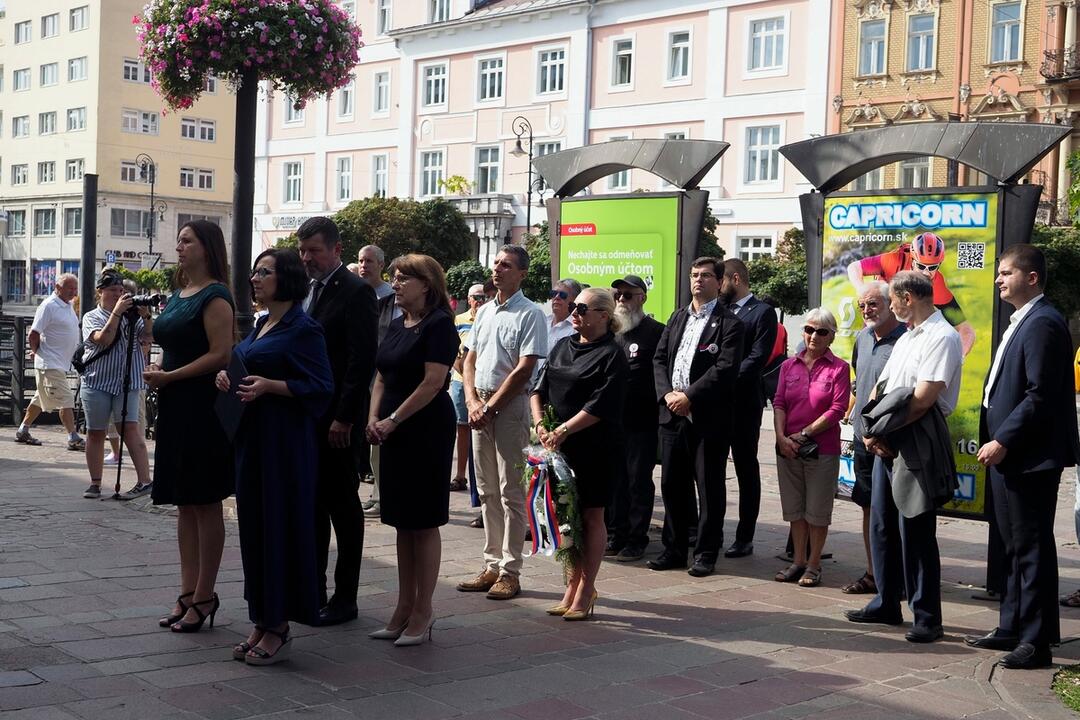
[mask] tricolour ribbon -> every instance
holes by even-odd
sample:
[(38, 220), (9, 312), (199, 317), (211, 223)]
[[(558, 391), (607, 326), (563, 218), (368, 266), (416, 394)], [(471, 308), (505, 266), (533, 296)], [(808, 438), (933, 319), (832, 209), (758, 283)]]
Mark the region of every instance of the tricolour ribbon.
[(551, 473), (548, 463), (543, 458), (529, 454), (526, 459), (528, 466), (532, 468), (527, 494), (528, 522), (532, 537), (532, 549), (526, 556), (541, 554), (551, 557), (558, 550), (561, 544), (554, 499), (552, 491)]

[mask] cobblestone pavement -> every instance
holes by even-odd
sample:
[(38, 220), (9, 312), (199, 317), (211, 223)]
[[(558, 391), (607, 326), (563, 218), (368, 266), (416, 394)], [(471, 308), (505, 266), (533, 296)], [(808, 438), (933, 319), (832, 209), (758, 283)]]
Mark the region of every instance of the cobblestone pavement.
[[(297, 717), (419, 719), (640, 718), (650, 720), (769, 718), (1071, 718), (1048, 690), (1054, 671), (1013, 672), (994, 667), (998, 654), (964, 647), (961, 636), (995, 627), (996, 608), (970, 596), (982, 579), (986, 525), (960, 520), (940, 520), (946, 640), (928, 647), (908, 644), (901, 629), (854, 625), (843, 620), (841, 610), (860, 606), (867, 598), (843, 595), (838, 587), (860, 575), (863, 556), (857, 507), (839, 502), (827, 547), (836, 556), (824, 566), (824, 586), (806, 590), (772, 581), (787, 531), (780, 518), (774, 466), (763, 464), (765, 492), (754, 556), (720, 561), (716, 575), (698, 580), (682, 572), (653, 573), (640, 564), (603, 563), (595, 623), (567, 623), (542, 613), (561, 596), (561, 569), (549, 559), (527, 559), (521, 597), (504, 603), (454, 591), (455, 582), (478, 571), (482, 532), (466, 526), (473, 516), (465, 493), (452, 493), (451, 524), (444, 528), (442, 573), (435, 600), (438, 619), (431, 644), (406, 649), (367, 639), (367, 632), (387, 621), (395, 597), (394, 532), (369, 520), (358, 621), (326, 630), (297, 626), (294, 654), (286, 664), (259, 669), (233, 661), (228, 648), (248, 631), (235, 523), (230, 520), (219, 589), (223, 604), (214, 630), (180, 636), (158, 628), (156, 621), (175, 597), (178, 569), (174, 522), (168, 513), (148, 511), (147, 499), (128, 504), (81, 499), (86, 480), (82, 455), (64, 450), (59, 429), (37, 428), (44, 445), (33, 449), (10, 442), (12, 429), (4, 427), (0, 441), (0, 714), (5, 718), (62, 719)], [(1062, 486), (1058, 517), (1063, 592), (1080, 586), (1080, 563), (1072, 528), (1073, 474)], [(1072, 664), (1079, 655), (1080, 610), (1064, 610), (1059, 664)], [(771, 456), (771, 435), (763, 433), (762, 458)], [(729, 501), (729, 539), (736, 507)]]

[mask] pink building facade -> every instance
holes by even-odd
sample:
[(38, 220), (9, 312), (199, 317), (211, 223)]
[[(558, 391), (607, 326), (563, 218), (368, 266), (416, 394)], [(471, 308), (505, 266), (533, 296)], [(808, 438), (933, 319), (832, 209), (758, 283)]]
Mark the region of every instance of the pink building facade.
[[(418, 198), (450, 194), (441, 182), (458, 175), (470, 182), (472, 199), (498, 198), (506, 216), (498, 233), (518, 238), (526, 226), (527, 157), (515, 155), (514, 119), (522, 115), (532, 127), (534, 156), (613, 139), (675, 138), (725, 140), (732, 146), (701, 184), (719, 222), (717, 234), (729, 256), (753, 257), (772, 251), (783, 232), (800, 222), (797, 196), (811, 187), (776, 151), (781, 145), (825, 132), (830, 0), (471, 0), (362, 0), (346, 3), (364, 30), (365, 47), (351, 87), (296, 112), (280, 93), (263, 98), (257, 142), (256, 248), (292, 231), (305, 217), (333, 212), (352, 200), (377, 194)], [(660, 178), (635, 169), (607, 177), (589, 189), (595, 194), (668, 189)], [(534, 224), (545, 216), (534, 184), (532, 216)], [(488, 255), (481, 237), (480, 261)]]

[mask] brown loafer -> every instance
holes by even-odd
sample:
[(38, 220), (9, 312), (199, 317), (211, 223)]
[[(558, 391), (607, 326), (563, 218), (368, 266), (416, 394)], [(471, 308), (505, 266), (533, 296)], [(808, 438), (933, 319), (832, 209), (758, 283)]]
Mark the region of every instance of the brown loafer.
[(471, 580), (461, 582), (457, 586), (458, 590), (464, 592), (486, 592), (492, 589), (499, 579), (499, 575), (493, 571), (486, 569)]
[(497, 581), (490, 589), (487, 593), (486, 597), (490, 599), (501, 600), (507, 600), (517, 596), (520, 592), (520, 583), (517, 577), (503, 574), (499, 577)]

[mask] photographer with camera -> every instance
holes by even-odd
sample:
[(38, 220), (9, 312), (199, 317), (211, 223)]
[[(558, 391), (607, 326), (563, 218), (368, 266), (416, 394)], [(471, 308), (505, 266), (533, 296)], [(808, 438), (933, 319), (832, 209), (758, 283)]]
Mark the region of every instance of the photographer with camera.
[(130, 500), (151, 490), (147, 449), (137, 422), (140, 391), (146, 387), (142, 375), (146, 361), (140, 342), (149, 342), (152, 335), (152, 321), (147, 304), (135, 305), (135, 298), (124, 290), (123, 277), (115, 270), (107, 268), (102, 273), (96, 285), (99, 305), (82, 318), (82, 332), (85, 349), (82, 376), (82, 399), (87, 423), (86, 456), (91, 483), (83, 496), (89, 499), (100, 498), (105, 439), (109, 422), (114, 423), (122, 435), (123, 443), (128, 449), (137, 473), (137, 483), (121, 497)]

